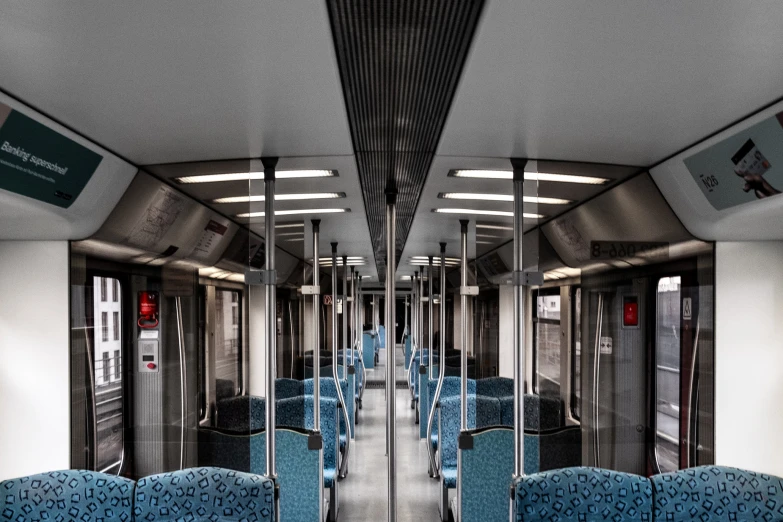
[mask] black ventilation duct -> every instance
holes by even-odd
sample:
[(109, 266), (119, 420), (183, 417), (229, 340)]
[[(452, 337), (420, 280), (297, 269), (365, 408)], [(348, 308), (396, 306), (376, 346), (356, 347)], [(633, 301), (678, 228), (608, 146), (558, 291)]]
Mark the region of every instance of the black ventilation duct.
[(444, 126), (485, 0), (327, 0), (331, 24), (358, 170), (379, 278), (383, 280), (385, 272), (385, 188), (390, 185), (397, 188), (397, 257), (398, 261), (406, 241), (425, 180)]

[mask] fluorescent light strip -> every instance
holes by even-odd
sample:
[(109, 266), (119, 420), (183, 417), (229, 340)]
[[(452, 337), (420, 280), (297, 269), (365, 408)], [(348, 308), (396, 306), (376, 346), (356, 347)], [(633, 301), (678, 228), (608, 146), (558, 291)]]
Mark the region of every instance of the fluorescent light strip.
[[(561, 174), (525, 172), (524, 177), (525, 181), (546, 181), (566, 183), (571, 183), (601, 185), (610, 182), (611, 179), (595, 177)], [(513, 171), (497, 170), (476, 170), (460, 169), (450, 171), (448, 176), (466, 178), (495, 179), (511, 180), (513, 175)]]
[(285, 241), (290, 242), (303, 242), (305, 238), (301, 237), (299, 238), (295, 238), (285, 239)]
[(478, 234), (477, 232), (476, 237), (479, 238), (499, 239), (503, 239), (503, 237), (489, 234)]
[(487, 245), (491, 245), (495, 243), (491, 241), (481, 241), (477, 240), (476, 243), (477, 244)]
[[(430, 256), (411, 256), (410, 259), (413, 260), (419, 260), (428, 261), (429, 257)], [(451, 257), (445, 257), (445, 261), (447, 262), (452, 261), (459, 262), (460, 260), (459, 258)], [(437, 260), (439, 261), (441, 256), (437, 255), (435, 256), (431, 256), (433, 257), (433, 261)]]
[[(440, 193), (437, 198), (444, 199), (473, 200), (513, 202), (513, 195), (501, 194), (473, 193)], [(544, 197), (524, 196), (522, 202), (531, 203), (543, 204), (564, 205), (573, 204), (572, 200), (557, 198)]]
[[(287, 210), (281, 210), (275, 211), (275, 216), (306, 214), (338, 213), (350, 212), (352, 209), (340, 208), (325, 208), (323, 209), (309, 209)], [(244, 213), (235, 215), (238, 218), (249, 218), (264, 217), (266, 212), (252, 212), (250, 213)]]
[[(175, 178), (175, 181), (181, 184), (206, 183), (233, 181), (264, 180), (264, 171), (260, 172), (234, 173), (187, 176)], [(338, 176), (337, 171), (331, 170), (279, 170), (275, 172), (275, 179), (289, 179), (306, 178), (329, 177)]]
[(275, 225), (275, 228), (279, 228), (283, 229), (288, 228), (304, 228), (304, 223), (290, 223), (288, 224), (279, 224)]
[(277, 232), (276, 237), (291, 237), (293, 236), (302, 237), (304, 233), (303, 231), (299, 232), (296, 232), (278, 233)]
[(477, 229), (500, 230), (513, 231), (513, 227), (509, 226), (498, 225), (484, 224), (478, 224), (477, 222), (476, 227)]
[[(457, 214), (480, 215), (494, 216), (513, 217), (514, 213), (510, 211), (479, 210), (472, 209), (450, 208), (436, 208), (431, 211), (435, 213)], [(545, 215), (528, 213), (523, 213), (523, 218), (533, 219), (544, 218)]]
[[(331, 199), (346, 198), (345, 193), (332, 192), (330, 193), (313, 193), (291, 194), (275, 194), (275, 201), (311, 200), (318, 199)], [(265, 201), (265, 195), (256, 195), (254, 196), (242, 196), (218, 198), (210, 201), (214, 204), (235, 203), (261, 202)]]

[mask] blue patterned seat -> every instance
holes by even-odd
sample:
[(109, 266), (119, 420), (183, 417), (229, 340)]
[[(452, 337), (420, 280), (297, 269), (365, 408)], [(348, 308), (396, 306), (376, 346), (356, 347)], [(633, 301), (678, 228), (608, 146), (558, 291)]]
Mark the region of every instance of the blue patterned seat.
[(655, 521), (672, 522), (699, 521), (722, 522), (778, 521), (783, 520), (783, 478), (733, 468), (718, 466), (702, 466), (654, 476), (652, 476)]
[[(564, 424), (564, 415), (562, 403), (558, 398), (548, 397), (541, 397), (537, 395), (527, 394), (524, 397), (524, 411), (525, 415), (524, 424), (524, 430), (541, 431), (546, 431), (561, 428)], [(499, 398), (501, 409), (501, 422), (503, 426), (514, 427), (514, 418), (513, 395)]]
[[(457, 483), (456, 479), (458, 438), (460, 433), (460, 396), (444, 398), (440, 401), (441, 405), (439, 438), (442, 443), (440, 454), (441, 468), (441, 475), (444, 488), (449, 489), (456, 488)], [(470, 430), (483, 428), (491, 426), (498, 426), (500, 422), (500, 407), (497, 399), (488, 397), (469, 395), (467, 409), (467, 429)]]
[(485, 396), (498, 398), (498, 399), (511, 396), (513, 399), (514, 391), (514, 384), (513, 379), (502, 377), (489, 377), (491, 378), (476, 379), (476, 394)]
[(472, 433), (473, 449), (461, 450), (462, 467), (460, 519), (464, 522), (493, 521), (507, 521), (509, 516), (508, 510), (509, 486), (512, 480), (514, 463), (514, 430), (506, 427), (492, 427), (481, 430), (477, 430)]
[(52, 521), (107, 522), (116, 520), (131, 522), (133, 515), (133, 498), (135, 483), (131, 480), (97, 472), (80, 470), (64, 470), (0, 481), (0, 520), (17, 522)]
[(375, 366), (375, 338), (370, 330), (362, 333), (362, 341), (363, 361), (366, 369), (373, 369)]
[[(326, 397), (335, 399), (339, 401), (334, 379), (333, 377), (323, 377), (319, 379), (319, 385), (321, 397)], [(346, 407), (348, 408), (349, 420), (353, 410), (352, 405), (348, 403), (349, 397), (348, 379), (341, 379), (340, 384), (341, 390), (346, 401)], [(340, 448), (342, 452), (345, 447), (346, 426), (344, 417), (341, 413), (339, 416), (340, 434)], [(307, 379), (304, 381), (304, 393), (312, 396), (314, 389), (313, 379)]]
[(652, 487), (650, 481), (644, 477), (602, 469), (583, 467), (577, 467), (539, 473), (523, 477), (514, 484), (513, 512), (515, 522), (537, 522), (541, 521), (564, 522), (591, 522), (595, 521), (632, 522), (652, 522)]
[(274, 517), (274, 488), (270, 480), (258, 475), (210, 467), (201, 467), (149, 476), (139, 480), (135, 492), (134, 516), (136, 521), (157, 522), (180, 521), (246, 521), (251, 522), (272, 521)]
[(299, 396), (304, 394), (304, 388), (303, 381), (286, 378), (277, 378), (275, 381), (275, 395), (277, 400)]
[(386, 334), (386, 330), (384, 325), (379, 325), (379, 329), (378, 333), (379, 339), (379, 348), (384, 349), (382, 348), (386, 348), (386, 338), (385, 340)]
[[(461, 390), (461, 384), (460, 377), (449, 376), (444, 378), (443, 385), (441, 391), (440, 400), (450, 397), (459, 397)], [(428, 381), (428, 387), (429, 391), (428, 396), (428, 409), (433, 408), (433, 402), (437, 385), (437, 381)], [(433, 448), (437, 450), (438, 444), (438, 417), (436, 416), (433, 424), (431, 444), (433, 444)], [(468, 395), (476, 395), (476, 381), (472, 379), (467, 379), (468, 391)]]
[(265, 398), (253, 396), (240, 396), (222, 400), (217, 403), (217, 421), (216, 425), (220, 429), (241, 433), (249, 433), (265, 429)]

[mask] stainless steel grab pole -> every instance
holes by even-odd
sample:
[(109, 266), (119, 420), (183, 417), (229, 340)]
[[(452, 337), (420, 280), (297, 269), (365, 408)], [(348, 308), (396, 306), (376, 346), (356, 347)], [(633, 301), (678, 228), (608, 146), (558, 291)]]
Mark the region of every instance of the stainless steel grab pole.
[(594, 450), (595, 466), (600, 468), (600, 440), (599, 417), (599, 393), (600, 371), (600, 340), (602, 335), (603, 307), (604, 298), (603, 293), (598, 293), (598, 306), (596, 336), (594, 347), (593, 388), (593, 410), (594, 432)]
[(512, 159), (513, 175), (513, 204), (514, 208), (513, 229), (513, 287), (514, 293), (513, 318), (513, 353), (514, 375), (514, 447), (515, 451), (514, 470), (514, 478), (522, 477), (524, 473), (524, 384), (526, 372), (525, 363), (525, 334), (524, 330), (525, 322), (524, 308), (525, 288), (523, 256), (524, 252), (523, 243), (524, 224), (523, 220), (524, 172), (526, 160), (522, 159)]
[(396, 241), (396, 190), (387, 188), (386, 223), (386, 250), (387, 254), (385, 292), (386, 312), (385, 316), (387, 357), (387, 433), (389, 454), (388, 467), (388, 522), (396, 522), (397, 479), (396, 474), (396, 396), (395, 391), (396, 349), (394, 337), (395, 325), (395, 315)]
[[(691, 450), (692, 444), (692, 426), (698, 422), (698, 402), (694, 403), (694, 388), (700, 331), (700, 313), (698, 313), (697, 318), (696, 330), (694, 339), (689, 378), (689, 384), (688, 388), (689, 392), (689, 415), (686, 434), (686, 462), (689, 467), (695, 467), (697, 458), (696, 446), (692, 454)], [(696, 441), (695, 447), (699, 441)], [(693, 462), (690, 461), (693, 456)]]
[(177, 329), (177, 336), (179, 348), (180, 375), (181, 409), (180, 456), (180, 470), (184, 469), (185, 465), (185, 434), (187, 415), (187, 382), (186, 359), (184, 340), (184, 332), (181, 297), (176, 295), (175, 302)]
[[(319, 239), (320, 219), (311, 219), (313, 238), (313, 285), (316, 290), (313, 295), (312, 313), (313, 319), (313, 355), (312, 359), (313, 367), (313, 412), (314, 426), (313, 430), (317, 435), (321, 435), (320, 408), (320, 325), (319, 321), (320, 295), (320, 278)], [(319, 475), (318, 484), (323, 484), (323, 453), (322, 449), (319, 453)], [(323, 488), (319, 486), (319, 522), (323, 520), (322, 512), (323, 506)]]
[[(469, 431), (468, 420), (467, 358), (468, 354), (468, 317), (467, 308), (468, 298), (467, 291), (468, 287), (467, 242), (469, 220), (460, 220), (461, 234), (460, 276), (461, 280), (460, 285), (461, 322), (460, 326), (461, 334), (461, 343), (460, 398), (460, 434)], [(462, 501), (462, 452), (458, 450), (457, 457), (457, 501), (458, 511), (461, 509)], [(461, 518), (459, 511), (456, 519)]]
[[(276, 374), (277, 366), (276, 357), (277, 353), (276, 316), (275, 225), (274, 203), (275, 195), (275, 168), (278, 161), (277, 157), (261, 158), (264, 169), (265, 213), (265, 270), (267, 275), (264, 279), (265, 285), (265, 324), (266, 358), (266, 409), (265, 414), (266, 460), (267, 464), (266, 477), (272, 480), (275, 488), (278, 487), (276, 471), (276, 418), (275, 413), (276, 395)], [(279, 495), (275, 494), (275, 516), (279, 520)]]
[[(434, 353), (433, 340), (434, 336), (433, 309), (434, 305), (433, 290), (433, 256), (429, 256), (428, 275), (428, 339), (429, 355), (428, 359), (429, 373), (429, 380), (434, 379)], [(420, 397), (423, 392), (424, 391), (420, 390)]]
[(439, 400), (445, 375), (445, 324), (446, 320), (445, 293), (445, 261), (446, 243), (440, 243), (440, 280), (439, 337), (439, 369), (438, 382), (434, 396), (431, 402), (431, 406), (428, 417), (427, 434), (426, 441), (430, 463), (430, 467), (433, 471), (433, 477), (439, 477), (440, 471), (436, 461), (434, 449), (431, 442), (436, 406)]
[[(349, 341), (348, 320), (348, 285), (347, 281), (348, 275), (348, 265), (347, 256), (343, 256), (343, 276), (342, 299), (342, 332), (343, 340), (341, 344), (343, 352), (343, 377), (347, 379), (348, 371), (348, 347), (350, 340)], [(350, 364), (354, 364), (352, 360)]]
[[(338, 282), (337, 271), (337, 242), (331, 242), (332, 264), (332, 360), (333, 378), (339, 403), (341, 407), (343, 419), (346, 425), (346, 444), (342, 462), (339, 469), (340, 476), (344, 478), (347, 471), (348, 458), (350, 449), (351, 432), (350, 421), (346, 401), (342, 392), (341, 381), (338, 370), (339, 357), (338, 356), (339, 332), (338, 328), (337, 299), (337, 286)], [(344, 365), (344, 371), (347, 372), (346, 367)]]

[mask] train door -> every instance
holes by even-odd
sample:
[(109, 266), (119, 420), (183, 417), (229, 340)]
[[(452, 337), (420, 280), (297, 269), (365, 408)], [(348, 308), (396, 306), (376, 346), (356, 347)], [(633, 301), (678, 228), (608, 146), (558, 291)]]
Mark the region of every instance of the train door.
[(582, 353), (582, 378), (588, 391), (582, 394), (583, 407), (581, 415), (588, 460), (591, 465), (644, 475), (646, 468), (647, 390), (648, 361), (646, 341), (647, 325), (640, 318), (645, 316), (650, 284), (645, 277), (615, 283), (610, 286), (582, 287), (582, 306), (587, 320), (583, 320)]
[(710, 423), (712, 407), (698, 394), (705, 389), (710, 396), (711, 376), (704, 370), (710, 359), (710, 353), (699, 354), (699, 334), (700, 324), (710, 329), (711, 317), (700, 310), (701, 296), (708, 295), (712, 287), (699, 282), (699, 271), (694, 260), (669, 265), (584, 277), (575, 301), (581, 306), (580, 333), (575, 339), (578, 349), (575, 375), (581, 382), (572, 397), (580, 401), (573, 412), (578, 412), (583, 432), (583, 460), (585, 464), (644, 475), (673, 471), (696, 464), (700, 427)]

